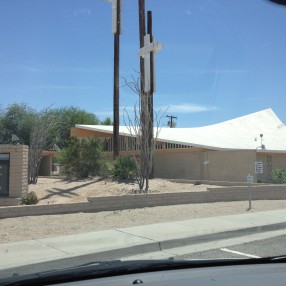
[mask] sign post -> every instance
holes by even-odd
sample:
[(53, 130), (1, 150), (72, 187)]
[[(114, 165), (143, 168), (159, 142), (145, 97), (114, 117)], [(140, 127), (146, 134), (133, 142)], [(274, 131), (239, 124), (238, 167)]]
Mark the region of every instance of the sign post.
[(249, 205), (249, 209), (247, 210), (251, 210), (251, 209), (252, 205), (251, 207), (252, 202), (251, 195), (251, 186), (253, 183), (253, 176), (251, 176), (250, 173), (247, 177), (248, 189), (248, 193)]

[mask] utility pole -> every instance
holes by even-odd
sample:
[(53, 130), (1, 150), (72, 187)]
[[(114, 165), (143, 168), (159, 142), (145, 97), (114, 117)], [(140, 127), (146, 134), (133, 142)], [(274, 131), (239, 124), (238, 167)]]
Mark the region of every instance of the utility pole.
[(170, 118), (170, 122), (169, 120), (170, 123), (169, 127), (171, 128), (175, 127), (173, 125), (173, 119), (177, 119), (177, 117), (172, 115), (169, 116), (168, 114), (166, 117)]
[[(154, 81), (154, 71), (153, 67), (154, 63), (153, 56), (153, 51), (151, 51), (150, 54), (150, 91), (148, 95), (148, 112), (150, 116), (149, 125), (149, 140), (148, 144), (150, 149), (152, 146), (152, 142), (154, 139), (154, 134), (153, 130), (154, 124), (154, 120), (153, 101)], [(153, 42), (152, 31), (152, 12), (148, 10), (147, 15), (147, 32), (150, 36), (150, 40), (151, 44)], [(152, 158), (152, 169), (149, 178), (152, 179), (154, 178), (154, 161)]]
[[(142, 129), (145, 129), (145, 124), (149, 121), (146, 122), (146, 115), (148, 115), (148, 104), (146, 100), (147, 93), (146, 95), (145, 90), (145, 62), (143, 57), (140, 57), (140, 103), (141, 107), (140, 114), (140, 125)], [(145, 9), (145, 0), (138, 0), (139, 16), (139, 40), (140, 48), (141, 50), (144, 46), (144, 39), (146, 34), (146, 30)], [(145, 144), (145, 140), (148, 140), (147, 143), (149, 142), (149, 138), (144, 137), (143, 135), (142, 140), (144, 140), (143, 147)], [(141, 151), (141, 157), (143, 157), (142, 150)]]
[(121, 0), (117, 0), (116, 3), (117, 4), (116, 11), (116, 31), (114, 35), (114, 116), (113, 123), (114, 121), (113, 132), (113, 147), (114, 151), (113, 156), (114, 159), (119, 156), (119, 75), (120, 53), (120, 44), (121, 22)]
[[(142, 140), (144, 140), (143, 145), (147, 145), (150, 155), (147, 160), (153, 160), (153, 155), (151, 159), (151, 150), (153, 143), (154, 138), (153, 131), (154, 122), (153, 105), (153, 93), (156, 89), (155, 70), (155, 55), (158, 51), (162, 49), (163, 45), (158, 43), (152, 33), (152, 12), (148, 10), (147, 17), (147, 33), (146, 35), (145, 22), (145, 18), (144, 14), (145, 10), (144, 0), (139, 0), (139, 20), (140, 42), (140, 50), (138, 54), (140, 57), (140, 73), (141, 87), (140, 85), (141, 93), (141, 107), (140, 122), (141, 126), (145, 127), (145, 133), (147, 128), (147, 134), (143, 136)], [(149, 174), (149, 178), (153, 178), (153, 165), (152, 169), (148, 171)]]
[(113, 159), (119, 156), (119, 75), (120, 53), (120, 45), (121, 23), (121, 0), (108, 0), (108, 2), (112, 3), (112, 32), (114, 35), (114, 71), (113, 102)]
[[(145, 15), (145, 0), (138, 0), (139, 14), (139, 33), (140, 45), (140, 49), (144, 47), (144, 37), (146, 34)], [(140, 59), (140, 75), (141, 91), (143, 94), (144, 90), (144, 60), (141, 56)]]

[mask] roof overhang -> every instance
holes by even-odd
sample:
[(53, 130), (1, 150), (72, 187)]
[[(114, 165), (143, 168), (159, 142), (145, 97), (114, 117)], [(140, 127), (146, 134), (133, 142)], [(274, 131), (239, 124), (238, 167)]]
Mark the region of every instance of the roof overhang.
[[(286, 127), (271, 109), (267, 109), (261, 111), (220, 123), (202, 127), (190, 128), (161, 128), (158, 130), (154, 127), (154, 134), (158, 133), (157, 141), (161, 142), (185, 145), (204, 149), (224, 151), (237, 150), (252, 150), (261, 153), (269, 152), (274, 153), (286, 153)], [(95, 125), (82, 125), (78, 124), (74, 127), (82, 129), (109, 134), (112, 136), (113, 132), (113, 126)], [(132, 137), (136, 136), (134, 130), (125, 126), (120, 126), (118, 135)], [(266, 150), (257, 150), (262, 144), (265, 145)], [(262, 133), (262, 138), (259, 137)]]

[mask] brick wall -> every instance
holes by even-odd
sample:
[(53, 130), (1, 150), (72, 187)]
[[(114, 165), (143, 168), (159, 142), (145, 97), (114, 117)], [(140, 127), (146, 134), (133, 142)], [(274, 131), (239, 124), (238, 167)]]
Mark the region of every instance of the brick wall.
[[(16, 217), (23, 216), (48, 215), (73, 213), (82, 212), (91, 212), (110, 211), (158, 206), (163, 206), (185, 204), (187, 204), (221, 202), (236, 201), (245, 201), (247, 208), (248, 194), (248, 187), (226, 187), (224, 188), (211, 188), (207, 191), (201, 192), (164, 193), (159, 194), (137, 195), (114, 196), (104, 197), (90, 197), (88, 202), (74, 203), (65, 204), (45, 205), (18, 206), (0, 207), (0, 218)], [(252, 187), (252, 200), (286, 200), (286, 185), (264, 185)]]
[(9, 198), (0, 198), (0, 205), (4, 205), (8, 203), (14, 204), (15, 203), (19, 204), (19, 200), (11, 201), (11, 199), (16, 198), (20, 198), (27, 193), (28, 187), (28, 146), (22, 145), (0, 145), (0, 153), (6, 153), (10, 154), (9, 180)]

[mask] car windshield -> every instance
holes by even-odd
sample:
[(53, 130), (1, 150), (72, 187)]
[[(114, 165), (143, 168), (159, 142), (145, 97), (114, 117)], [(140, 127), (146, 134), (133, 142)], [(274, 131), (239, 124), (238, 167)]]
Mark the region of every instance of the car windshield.
[(201, 1), (177, 0), (0, 0), (0, 264), (0, 278), (4, 278), (103, 261), (156, 260), (204, 260), (247, 258), (259, 258), (286, 255), (286, 125), (286, 78), (286, 6), (270, 0), (205, 0)]

